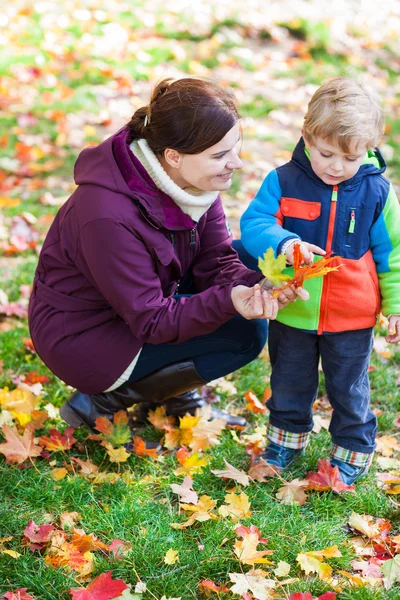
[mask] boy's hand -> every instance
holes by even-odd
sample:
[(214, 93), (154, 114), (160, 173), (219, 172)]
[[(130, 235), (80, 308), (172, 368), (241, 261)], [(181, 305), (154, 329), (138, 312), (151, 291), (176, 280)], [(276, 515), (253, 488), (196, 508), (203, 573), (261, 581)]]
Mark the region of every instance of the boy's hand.
[(289, 264), (293, 265), (294, 261), (293, 255), (294, 251), (294, 247), (296, 243), (300, 243), (300, 250), (304, 257), (304, 264), (312, 264), (314, 260), (314, 253), (323, 256), (327, 253), (324, 250), (317, 246), (307, 242), (295, 240), (286, 250), (285, 253), (286, 259)]
[(390, 343), (398, 343), (400, 340), (400, 315), (391, 315), (388, 320), (388, 334), (386, 337), (386, 341)]
[(282, 309), (290, 303), (296, 301), (298, 297), (305, 301), (309, 300), (309, 293), (304, 287), (300, 287), (296, 288), (292, 285), (291, 287), (285, 288), (277, 298), (278, 302), (279, 309)]

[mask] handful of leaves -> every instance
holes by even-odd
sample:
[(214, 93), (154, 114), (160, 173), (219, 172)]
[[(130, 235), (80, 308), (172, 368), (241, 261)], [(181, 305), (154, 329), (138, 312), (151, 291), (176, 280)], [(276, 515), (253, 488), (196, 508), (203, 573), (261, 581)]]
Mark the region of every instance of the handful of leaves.
[(262, 259), (261, 256), (258, 261), (258, 266), (264, 276), (276, 286), (282, 284), (279, 288), (271, 290), (272, 297), (277, 298), (284, 289), (293, 286), (297, 288), (302, 286), (305, 280), (325, 275), (330, 272), (338, 270), (342, 266), (341, 264), (331, 267), (326, 266), (336, 259), (341, 257), (328, 255), (321, 259), (310, 265), (303, 264), (304, 257), (300, 249), (300, 243), (294, 244), (294, 275), (291, 277), (283, 272), (286, 266), (286, 257), (282, 254), (275, 258), (273, 249), (269, 248)]

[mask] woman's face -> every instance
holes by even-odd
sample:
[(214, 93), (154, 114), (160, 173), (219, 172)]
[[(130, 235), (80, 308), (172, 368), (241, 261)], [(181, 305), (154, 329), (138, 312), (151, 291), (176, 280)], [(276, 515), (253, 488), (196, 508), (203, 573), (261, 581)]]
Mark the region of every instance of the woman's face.
[(236, 123), (219, 142), (200, 153), (191, 155), (187, 154), (176, 153), (179, 159), (174, 167), (173, 172), (169, 169), (168, 170), (174, 181), (178, 185), (183, 189), (192, 187), (205, 191), (222, 191), (227, 189), (231, 186), (233, 172), (243, 166), (239, 153), (241, 145), (241, 137), (239, 123)]

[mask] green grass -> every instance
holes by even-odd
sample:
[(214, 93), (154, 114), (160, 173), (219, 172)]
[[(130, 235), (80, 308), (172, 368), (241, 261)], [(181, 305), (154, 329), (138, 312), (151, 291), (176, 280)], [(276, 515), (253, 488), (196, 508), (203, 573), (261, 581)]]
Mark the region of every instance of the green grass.
[[(78, 526), (107, 543), (119, 538), (132, 543), (132, 552), (119, 561), (97, 551), (92, 577), (112, 569), (114, 576), (134, 586), (140, 576), (150, 590), (142, 599), (181, 597), (186, 600), (203, 597), (196, 587), (202, 579), (212, 579), (219, 583), (228, 583), (228, 573), (242, 570), (233, 552), (234, 525), (228, 518), (200, 523), (180, 532), (169, 525), (186, 519), (169, 484), (183, 481), (173, 473), (178, 464), (174, 453), (166, 453), (158, 462), (133, 456), (119, 466), (110, 462), (103, 448), (82, 430), (75, 433), (78, 442), (69, 453), (52, 453), (50, 461), (40, 458), (22, 468), (7, 464), (0, 454), (0, 538), (13, 536), (4, 546), (22, 554), (17, 560), (0, 552), (0, 594), (25, 586), (36, 600), (69, 600), (68, 589), (79, 585), (73, 572), (45, 565), (44, 557), (22, 545), (23, 532), (30, 519), (39, 524), (51, 522), (57, 524), (61, 513), (77, 511), (82, 516)], [(85, 55), (79, 46), (88, 29), (85, 23), (74, 19), (60, 32), (61, 55), (43, 45), (42, 17), (32, 7), (15, 44), (0, 59), (0, 74), (4, 79), (3, 87), (19, 85), (12, 70), (39, 66), (42, 71), (32, 80), (26, 106), (13, 103), (1, 110), (0, 126), (7, 139), (0, 139), (0, 158), (12, 158), (21, 133), (17, 117), (20, 112), (32, 112), (39, 122), (24, 129), (23, 134), (39, 136), (41, 143), (56, 143), (60, 124), (47, 118), (49, 110), (59, 110), (88, 120), (106, 106), (102, 93), (107, 86), (112, 99), (128, 93), (116, 85), (120, 76), (131, 82), (136, 94), (141, 92), (141, 82), (160, 80), (170, 67), (191, 73), (196, 60), (197, 42), (219, 36), (221, 46), (200, 64), (208, 69), (212, 78), (219, 65), (219, 53), (229, 57), (234, 73), (258, 74), (250, 59), (235, 52), (240, 45), (251, 48), (255, 41), (275, 44), (278, 51), (288, 51), (273, 40), (264, 24), (247, 26), (245, 17), (232, 6), (230, 17), (217, 19), (212, 5), (209, 28), (199, 28), (192, 12), (181, 11), (171, 22), (164, 10), (154, 11), (154, 26), (143, 24), (143, 1), (132, 1), (105, 13), (104, 21), (92, 22), (89, 34), (101, 39), (108, 24), (118, 22), (129, 32), (130, 44), (138, 40), (146, 56), (130, 50), (122, 57)], [(252, 516), (242, 521), (244, 525), (256, 524), (268, 541), (267, 548), (274, 550), (272, 570), (281, 559), (291, 563), (290, 577), (299, 579), (284, 588), (288, 591), (310, 591), (314, 597), (332, 588), (314, 576), (305, 576), (296, 562), (297, 553), (338, 545), (343, 557), (328, 560), (333, 568), (349, 571), (355, 556), (349, 541), (351, 534), (346, 525), (352, 510), (391, 520), (394, 535), (400, 533), (399, 507), (376, 486), (374, 465), (369, 475), (357, 485), (356, 494), (308, 493), (308, 501), (301, 507), (282, 505), (275, 496), (282, 482), (277, 478), (266, 483), (252, 482), (245, 490), (251, 504)], [(322, 83), (327, 78), (346, 74), (352, 59), (334, 51), (329, 24), (298, 18), (279, 25), (304, 44), (305, 57), (288, 56), (286, 71), (278, 73), (273, 60), (267, 67), (275, 78), (291, 78), (299, 85)], [(13, 388), (12, 377), (34, 371), (49, 377), (41, 405), (50, 402), (59, 408), (71, 391), (25, 348), (23, 338), (30, 336), (26, 321), (0, 318), (0, 357), (4, 364), (0, 374), (0, 388)], [(44, 186), (31, 190), (29, 179), (13, 181), (11, 187), (0, 194), (21, 199), (19, 206), (1, 209), (7, 227), (12, 217), (28, 210), (39, 220), (58, 209), (40, 204), (39, 199), (46, 189), (48, 176), (58, 177), (50, 189), (54, 195), (65, 195), (61, 183), (70, 180), (78, 149), (67, 142), (61, 146), (62, 164), (53, 172), (40, 175)], [(399, 411), (399, 389), (396, 384), (400, 361), (400, 353), (395, 351), (389, 360), (373, 354), (374, 371), (370, 373), (372, 406), (383, 412), (378, 416), (379, 434), (399, 435), (394, 423)], [(228, 491), (236, 488), (233, 482), (215, 477), (210, 470), (224, 468), (224, 458), (239, 469), (248, 470), (250, 460), (243, 445), (239, 444), (229, 431), (224, 431), (219, 444), (206, 454), (211, 458), (203, 473), (194, 475), (194, 487), (199, 494), (208, 494), (221, 506)], [(237, 389), (237, 396), (222, 395), (221, 405), (242, 412), (250, 422), (250, 430), (266, 423), (265, 417), (246, 412), (243, 394), (252, 389), (260, 398), (269, 384), (270, 366), (264, 356), (237, 372), (232, 379)], [(11, 258), (0, 257), (0, 286), (12, 302), (20, 299), (20, 285), (32, 283), (37, 253), (29, 251)], [(330, 438), (325, 430), (313, 435), (304, 455), (296, 460), (285, 475), (286, 479), (301, 478), (317, 467), (318, 460), (329, 456)], [(53, 467), (70, 466), (70, 456), (93, 460), (111, 479), (98, 483), (72, 471), (59, 482), (50, 477)], [(253, 96), (239, 108), (243, 116), (262, 120), (274, 109), (286, 110), (265, 97), (258, 81), (245, 97)], [(337, 600), (398, 600), (400, 591), (397, 584), (390, 590), (366, 588), (342, 588)], [(390, 127), (386, 141), (395, 149), (389, 168), (398, 181), (400, 123), (394, 110), (388, 120)], [(389, 42), (382, 48), (392, 56), (393, 64), (386, 64), (380, 56), (373, 60), (392, 86), (395, 82), (395, 53)], [(275, 142), (276, 151), (288, 149), (287, 136), (256, 132), (256, 139)], [(168, 567), (163, 560), (169, 548), (179, 550), (180, 562)], [(243, 188), (243, 178), (237, 173), (228, 194), (233, 197)], [(241, 94), (244, 83), (224, 70), (223, 76)], [(160, 432), (149, 426), (140, 432), (148, 439), (160, 439)], [(37, 435), (44, 434), (50, 427), (65, 428), (65, 424), (54, 418)], [(60, 100), (56, 93), (61, 82), (73, 93)], [(57, 80), (54, 90), (44, 74), (53, 70)], [(369, 70), (367, 62), (352, 68), (355, 73)], [(42, 104), (45, 91), (55, 94), (48, 104)], [(348, 33), (362, 40), (363, 34), (349, 27)], [(319, 394), (324, 394), (324, 380), (321, 374)], [(37, 226), (43, 238), (47, 224)], [(231, 594), (219, 594), (221, 600), (232, 598)], [(179, 39), (183, 53), (176, 52)]]

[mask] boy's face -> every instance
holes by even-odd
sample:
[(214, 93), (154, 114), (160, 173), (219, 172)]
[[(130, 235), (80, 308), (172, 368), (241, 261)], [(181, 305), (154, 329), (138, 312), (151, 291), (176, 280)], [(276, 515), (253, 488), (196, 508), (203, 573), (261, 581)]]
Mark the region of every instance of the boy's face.
[(353, 177), (359, 169), (367, 150), (366, 146), (358, 144), (356, 140), (351, 144), (349, 153), (344, 153), (339, 146), (333, 145), (323, 138), (316, 138), (311, 146), (305, 139), (305, 145), (310, 153), (310, 160), (311, 166), (315, 174), (325, 183), (329, 185), (337, 185)]

